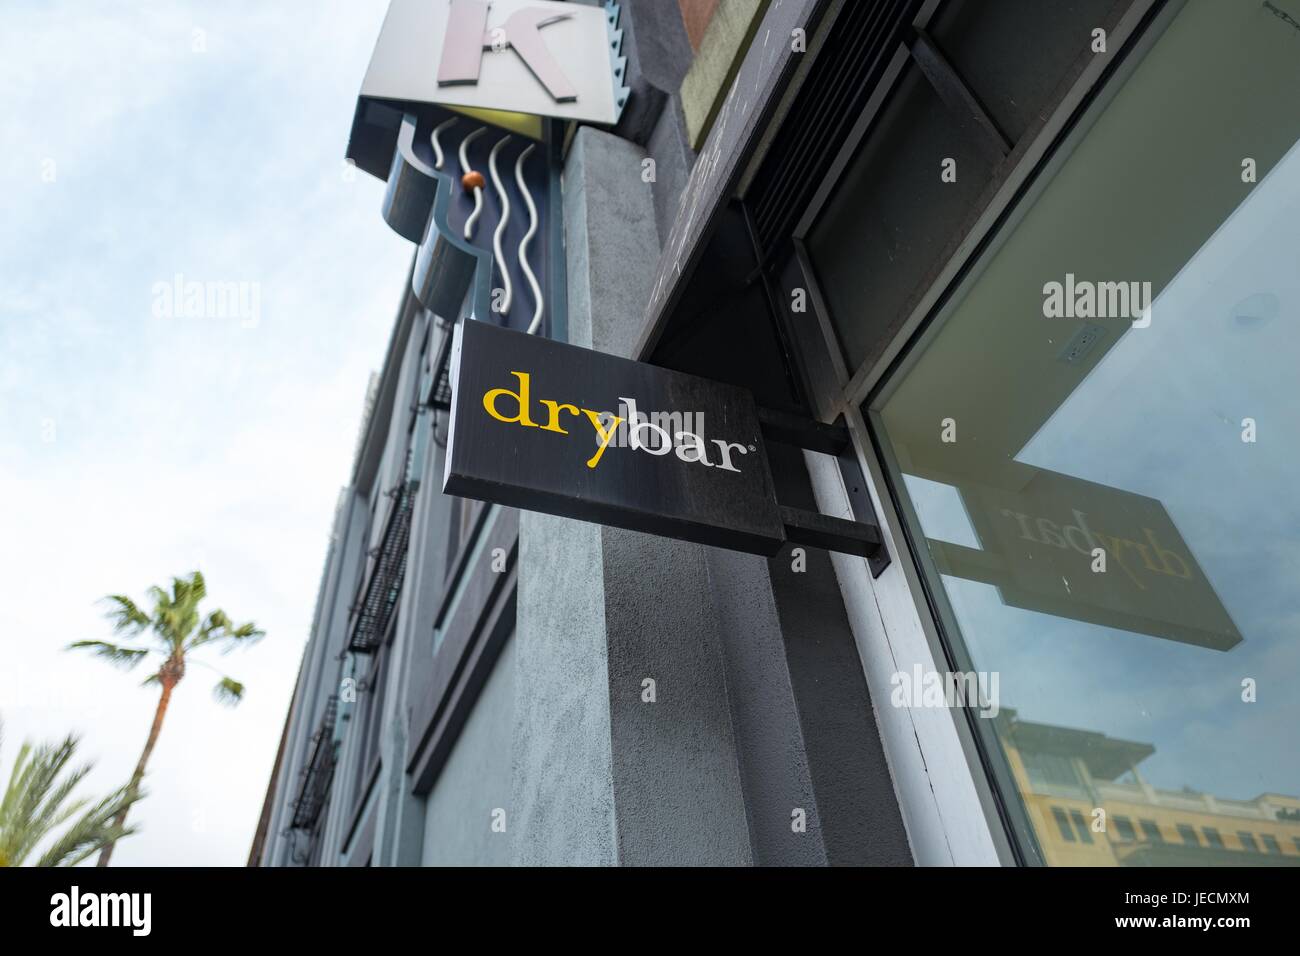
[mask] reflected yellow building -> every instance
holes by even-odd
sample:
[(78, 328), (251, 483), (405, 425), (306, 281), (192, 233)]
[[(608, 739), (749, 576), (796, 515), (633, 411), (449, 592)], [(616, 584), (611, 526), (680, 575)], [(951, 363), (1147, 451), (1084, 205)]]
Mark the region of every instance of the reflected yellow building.
[(1048, 864), (1071, 866), (1133, 866), (1300, 865), (1300, 798), (1265, 792), (1251, 800), (1232, 800), (1190, 790), (1173, 791), (1154, 788), (1144, 780), (1137, 766), (1156, 749), (1150, 744), (1108, 737), (1104, 734), (1020, 720), (1012, 710), (1003, 710), (999, 730), (1017, 785)]

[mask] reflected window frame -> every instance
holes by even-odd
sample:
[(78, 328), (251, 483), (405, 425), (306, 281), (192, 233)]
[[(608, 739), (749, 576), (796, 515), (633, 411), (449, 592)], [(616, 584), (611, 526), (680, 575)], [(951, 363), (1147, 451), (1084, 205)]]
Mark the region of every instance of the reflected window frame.
[[(948, 312), (1010, 235), (1089, 130), (1093, 119), (1105, 110), (1184, 6), (1186, 0), (1132, 0), (1109, 30), (1110, 49), (1062, 89), (1045, 123), (1011, 153), (984, 207), (964, 239), (935, 272), (929, 287), (887, 343), (855, 368), (848, 368), (809, 254), (807, 238), (862, 140), (870, 133), (872, 115), (863, 115), (855, 140), (842, 147), (832, 171), (793, 232), (789, 258), (777, 291), (800, 287), (807, 293), (808, 322), (791, 330), (796, 362), (815, 415), (827, 423), (844, 416), (863, 472), (879, 493), (878, 515), (893, 534), (895, 557), (903, 571), (902, 589), (914, 607), (937, 668), (958, 671), (976, 670), (963, 643), (948, 637), (958, 631), (946, 597), (931, 586), (928, 551), (912, 532), (920, 526), (908, 497), (894, 481), (871, 406), (881, 403), (888, 383), (898, 381), (946, 319)], [(1018, 865), (1045, 865), (1046, 858), (1008, 757), (990, 722), (966, 710), (954, 716), (980, 800), (970, 810), (986, 819), (996, 842)], [(881, 80), (882, 91), (868, 110), (879, 114), (908, 62), (901, 53)], [(1127, 845), (1140, 840), (1136, 828), (1112, 841)]]

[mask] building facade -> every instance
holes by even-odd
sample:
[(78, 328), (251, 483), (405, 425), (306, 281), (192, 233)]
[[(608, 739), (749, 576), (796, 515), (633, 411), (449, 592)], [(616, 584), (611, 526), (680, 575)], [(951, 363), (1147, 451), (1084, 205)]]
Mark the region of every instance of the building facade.
[[(1300, 5), (1296, 0), (632, 0), (590, 7), (604, 22), (555, 14), (529, 34), (469, 0), (396, 0), (359, 101), (348, 157), (389, 184), (381, 216), (413, 245), (412, 267), (334, 524), (313, 623), (250, 865), (1211, 865), (1300, 863), (1300, 766), (1295, 745), (1300, 502), (1291, 487), (1300, 435), (1297, 389), (1300, 216)], [(443, 494), (456, 326), (483, 321), (744, 388), (760, 408), (803, 426), (764, 433), (777, 501), (869, 529), (882, 543), (873, 557), (792, 543), (767, 557)], [(588, 83), (590, 62), (567, 53), (582, 29), (605, 30), (610, 115), (602, 122), (576, 118), (592, 97), (558, 95), (565, 79)], [(528, 68), (526, 95), (550, 94), (545, 116), (490, 99), (493, 73)], [(421, 101), (389, 65), (432, 78), (452, 56), (458, 103)], [(427, 17), (445, 42), (386, 60), (394, 36), (419, 34)], [(471, 37), (467, 62), (445, 37)]]

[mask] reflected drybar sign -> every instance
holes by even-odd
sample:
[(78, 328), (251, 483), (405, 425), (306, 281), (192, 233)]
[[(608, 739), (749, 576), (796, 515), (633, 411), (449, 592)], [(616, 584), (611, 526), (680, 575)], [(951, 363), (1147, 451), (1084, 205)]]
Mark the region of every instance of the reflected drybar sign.
[(763, 555), (775, 555), (786, 539), (752, 396), (746, 390), (467, 319), (456, 327), (451, 356), (453, 397), (443, 491), (450, 494)]
[[(983, 550), (964, 548), (941, 542), (930, 543), (942, 572), (995, 584), (1004, 602), (1011, 606), (1221, 650), (1236, 646), (1243, 638), (1206, 575), (1160, 500), (1043, 469), (1039, 470), (1018, 492), (978, 485), (957, 486)], [(1105, 571), (1094, 571), (1096, 548), (1104, 552)]]
[(604, 124), (617, 122), (613, 60), (605, 10), (595, 6), (541, 0), (392, 0), (363, 83), (361, 96), (381, 100), (430, 103), (453, 107), (523, 113)]

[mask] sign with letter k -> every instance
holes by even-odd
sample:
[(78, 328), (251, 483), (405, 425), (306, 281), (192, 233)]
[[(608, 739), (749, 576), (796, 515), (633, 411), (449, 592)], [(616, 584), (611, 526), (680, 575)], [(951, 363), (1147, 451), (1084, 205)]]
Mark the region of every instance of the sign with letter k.
[[(622, 32), (616, 28), (616, 10), (588, 4), (532, 0), (391, 0), (361, 91), (361, 99), (400, 112), (422, 103), (465, 112), (482, 111), (614, 125), (630, 92), (622, 83), (627, 60), (621, 55)], [(376, 136), (382, 110), (358, 112), (356, 136)]]
[(544, 27), (572, 17), (570, 13), (557, 13), (551, 8), (530, 6), (515, 10), (498, 26), (488, 29), (489, 3), (485, 0), (450, 0), (450, 9), (438, 74), (438, 86), (475, 85), (479, 79), (484, 51), (502, 52), (512, 49), (557, 103), (574, 102), (578, 96), (577, 91), (549, 49), (541, 32)]

